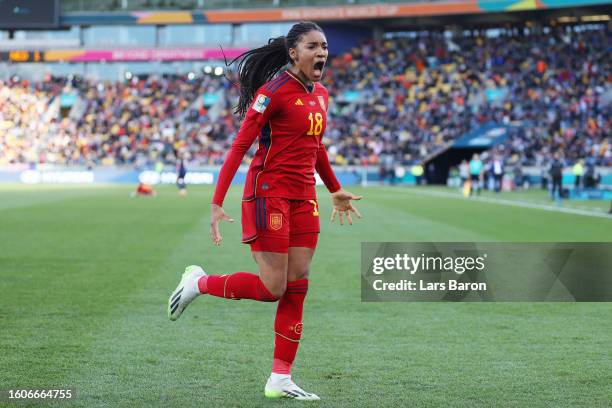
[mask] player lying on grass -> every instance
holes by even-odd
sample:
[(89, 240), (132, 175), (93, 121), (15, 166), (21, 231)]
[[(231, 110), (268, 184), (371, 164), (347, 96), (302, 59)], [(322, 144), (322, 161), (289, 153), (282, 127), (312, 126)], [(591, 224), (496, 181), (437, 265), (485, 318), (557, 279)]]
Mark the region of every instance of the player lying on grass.
[(131, 193), (132, 198), (133, 197), (140, 196), (153, 196), (153, 197), (157, 195), (156, 191), (154, 190), (152, 186), (144, 183), (139, 183), (136, 190)]

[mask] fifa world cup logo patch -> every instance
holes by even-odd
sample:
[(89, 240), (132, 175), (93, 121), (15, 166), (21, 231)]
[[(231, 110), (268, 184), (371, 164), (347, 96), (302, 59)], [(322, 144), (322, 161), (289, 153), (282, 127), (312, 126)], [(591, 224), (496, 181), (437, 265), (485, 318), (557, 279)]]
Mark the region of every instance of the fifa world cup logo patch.
[(271, 213), (270, 216), (270, 228), (273, 230), (278, 230), (282, 228), (282, 214), (278, 213)]
[(270, 98), (265, 95), (261, 94), (258, 94), (252, 106), (252, 109), (258, 112), (263, 114), (267, 107), (270, 103)]

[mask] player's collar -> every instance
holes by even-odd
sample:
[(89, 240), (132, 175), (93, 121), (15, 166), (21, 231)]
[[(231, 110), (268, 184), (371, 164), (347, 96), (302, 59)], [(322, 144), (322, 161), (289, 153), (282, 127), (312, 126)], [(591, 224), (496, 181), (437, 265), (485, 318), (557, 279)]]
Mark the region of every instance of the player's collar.
[(311, 93), (314, 91), (315, 86), (314, 82), (309, 86), (303, 83), (301, 79), (300, 79), (288, 69), (287, 68), (286, 72), (289, 76), (296, 80), (306, 91), (306, 92)]

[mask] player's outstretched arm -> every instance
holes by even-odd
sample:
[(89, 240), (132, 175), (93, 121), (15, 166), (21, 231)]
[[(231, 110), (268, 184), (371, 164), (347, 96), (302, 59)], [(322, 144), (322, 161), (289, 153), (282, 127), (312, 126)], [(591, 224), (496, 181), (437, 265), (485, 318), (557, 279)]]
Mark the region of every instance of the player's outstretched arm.
[(233, 142), (229, 152), (220, 171), (211, 206), (211, 214), (210, 235), (212, 240), (215, 245), (219, 246), (222, 239), (219, 229), (219, 222), (222, 220), (233, 222), (234, 220), (226, 215), (222, 207), (223, 202), (232, 180), (236, 173), (245, 154), (260, 133), (264, 125), (269, 122), (274, 110), (274, 106), (271, 102), (271, 96), (265, 91), (260, 88), (257, 92), (257, 95), (247, 112), (244, 120)]
[(220, 221), (222, 220), (230, 222), (234, 222), (234, 220), (225, 213), (222, 207), (216, 204), (211, 204), (211, 214), (210, 231), (210, 235), (211, 239), (216, 246), (219, 246), (222, 240), (222, 237), (220, 233), (219, 226)]
[(364, 197), (355, 195), (342, 189), (341, 189), (331, 194), (332, 198), (333, 209), (331, 217), (331, 222), (333, 222), (338, 214), (340, 225), (344, 224), (343, 216), (346, 215), (347, 220), (350, 225), (352, 224), (351, 212), (355, 214), (358, 218), (362, 218), (362, 216), (356, 208), (352, 205), (351, 200), (360, 200)]

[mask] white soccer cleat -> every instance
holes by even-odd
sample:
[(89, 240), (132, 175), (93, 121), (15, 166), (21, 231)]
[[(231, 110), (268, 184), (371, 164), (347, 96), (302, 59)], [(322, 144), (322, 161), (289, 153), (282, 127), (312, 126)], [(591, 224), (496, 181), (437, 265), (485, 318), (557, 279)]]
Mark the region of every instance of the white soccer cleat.
[(206, 274), (200, 266), (195, 265), (191, 265), (186, 268), (181, 280), (177, 287), (171, 295), (168, 301), (167, 311), (169, 319), (173, 321), (177, 320), (185, 309), (200, 293), (198, 285), (198, 281), (202, 276), (206, 276)]
[(289, 398), (297, 400), (303, 400), (308, 401), (321, 400), (316, 394), (306, 392), (293, 382), (290, 376), (273, 379), (273, 376), (270, 376), (265, 387), (265, 396), (268, 398)]

